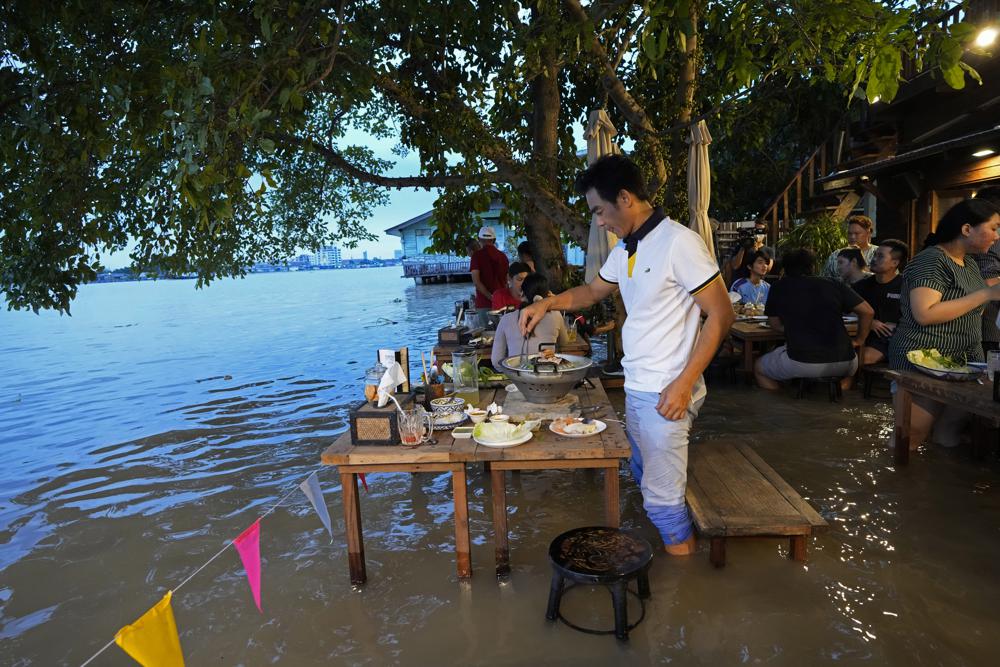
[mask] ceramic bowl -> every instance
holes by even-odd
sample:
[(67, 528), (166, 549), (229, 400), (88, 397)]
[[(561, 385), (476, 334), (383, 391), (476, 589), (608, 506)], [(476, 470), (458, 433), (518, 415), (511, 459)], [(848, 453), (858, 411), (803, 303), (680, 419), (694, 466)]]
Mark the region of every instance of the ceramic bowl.
[(531, 431), (534, 432), (538, 431), (542, 423), (540, 419), (533, 419), (529, 420), (524, 420), (523, 425)]
[(498, 414), (490, 417), (490, 422), (497, 423), (508, 423), (510, 420), (510, 416), (503, 414)]
[(461, 412), (464, 410), (466, 403), (464, 399), (453, 396), (438, 398), (429, 401), (433, 412), (440, 415), (451, 414)]
[(468, 409), (465, 411), (474, 424), (480, 423), (486, 420), (487, 416), (487, 411), (480, 409)]

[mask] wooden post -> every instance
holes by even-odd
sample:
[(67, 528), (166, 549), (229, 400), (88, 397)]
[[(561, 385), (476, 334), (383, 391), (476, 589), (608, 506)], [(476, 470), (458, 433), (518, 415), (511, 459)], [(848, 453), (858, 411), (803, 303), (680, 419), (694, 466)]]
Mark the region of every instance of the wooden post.
[(897, 400), (899, 405), (895, 415), (894, 435), (895, 445), (895, 462), (897, 466), (904, 466), (908, 464), (910, 444), (910, 430), (912, 406), (912, 394), (897, 382)]
[(826, 141), (821, 145), (820, 152), (820, 173), (821, 177), (827, 175), (826, 162)]
[(363, 585), (366, 581), (366, 569), (363, 542), (361, 516), (356, 473), (342, 472), (341, 477), (344, 510), (345, 516), (345, 529), (347, 540), (350, 577), (351, 583), (355, 585)]
[(802, 191), (802, 180), (801, 171), (796, 177), (796, 217), (801, 216), (803, 204)]
[(710, 562), (717, 568), (722, 568), (725, 564), (725, 537), (713, 537), (710, 541)]
[(783, 201), (783, 216), (784, 228), (787, 229), (791, 228), (790, 221), (789, 196), (787, 187), (784, 192), (782, 197)]
[(806, 562), (807, 558), (807, 542), (808, 536), (802, 535), (795, 536), (791, 536), (789, 543), (789, 558), (798, 562)]
[(809, 176), (808, 187), (808, 193), (810, 198), (814, 197), (815, 189), (815, 154), (810, 157), (807, 163), (807, 167)]
[(464, 464), (458, 464), (452, 471), (454, 506), (454, 515), (456, 535), (456, 558), (458, 575), (459, 579), (467, 579), (472, 576), (471, 553), (467, 491), (466, 472)]
[(608, 526), (616, 528), (620, 527), (620, 522), (619, 481), (617, 459), (615, 459), (615, 466), (610, 466), (605, 468), (605, 519)]
[(508, 530), (506, 507), (505, 470), (496, 468), (490, 470), (495, 548), (496, 574), (499, 577), (510, 575), (509, 557)]

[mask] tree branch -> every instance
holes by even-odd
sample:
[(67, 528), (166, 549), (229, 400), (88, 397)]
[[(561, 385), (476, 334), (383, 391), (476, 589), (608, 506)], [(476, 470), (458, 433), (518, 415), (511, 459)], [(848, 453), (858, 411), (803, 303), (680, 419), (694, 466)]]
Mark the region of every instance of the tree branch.
[[(652, 121), (643, 108), (628, 91), (612, 66), (612, 62), (605, 48), (597, 35), (595, 26), (588, 39), (584, 40), (587, 49), (598, 61), (602, 70), (601, 79), (602, 85), (625, 118), (635, 129), (642, 139), (651, 146), (650, 154), (653, 159), (654, 174), (649, 181), (650, 192), (657, 192), (667, 180), (667, 172), (660, 137)], [(572, 18), (584, 26), (593, 25), (589, 16), (578, 0), (563, 0)]]
[(331, 165), (351, 177), (366, 183), (393, 189), (412, 188), (434, 188), (465, 187), (484, 180), (490, 183), (504, 183), (509, 181), (497, 172), (487, 172), (476, 177), (459, 175), (440, 175), (389, 177), (367, 171), (355, 165), (334, 148), (308, 139), (285, 133), (264, 133), (266, 137), (278, 142), (316, 151)]

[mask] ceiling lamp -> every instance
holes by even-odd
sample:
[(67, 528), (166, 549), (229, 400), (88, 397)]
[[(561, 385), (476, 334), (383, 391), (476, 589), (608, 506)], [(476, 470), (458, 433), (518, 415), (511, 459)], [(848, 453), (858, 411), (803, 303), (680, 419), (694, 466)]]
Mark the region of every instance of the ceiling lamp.
[(980, 158), (989, 156), (995, 154), (996, 151), (994, 149), (986, 148), (977, 151), (972, 154), (974, 158), (975, 157)]

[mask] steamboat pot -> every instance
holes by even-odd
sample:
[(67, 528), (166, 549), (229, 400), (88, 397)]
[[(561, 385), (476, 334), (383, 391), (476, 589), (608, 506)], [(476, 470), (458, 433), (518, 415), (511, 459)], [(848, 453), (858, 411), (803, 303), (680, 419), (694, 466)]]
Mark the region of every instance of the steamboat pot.
[[(536, 403), (553, 403), (564, 397), (580, 382), (585, 379), (593, 362), (591, 358), (577, 355), (561, 354), (556, 355), (564, 362), (546, 361), (540, 353), (529, 355), (515, 355), (504, 359), (499, 370), (510, 379), (529, 402)], [(539, 348), (550, 347), (555, 348), (553, 344), (543, 344)]]

